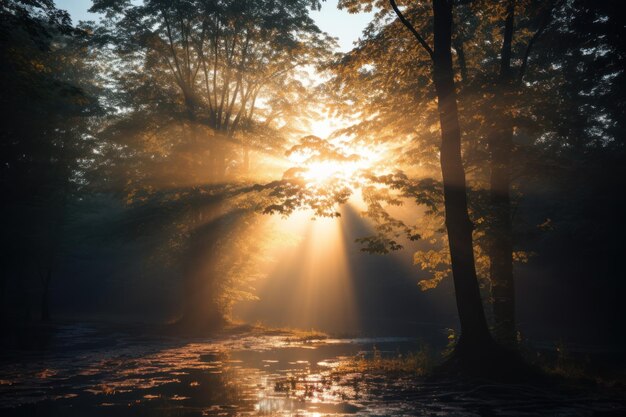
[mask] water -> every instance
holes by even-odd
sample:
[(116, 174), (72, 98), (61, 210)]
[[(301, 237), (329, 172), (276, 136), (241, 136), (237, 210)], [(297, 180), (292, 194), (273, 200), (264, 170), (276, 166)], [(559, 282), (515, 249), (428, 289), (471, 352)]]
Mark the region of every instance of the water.
[(241, 334), (214, 339), (185, 339), (142, 336), (136, 333), (103, 331), (87, 326), (65, 326), (59, 330), (50, 348), (38, 351), (4, 353), (0, 363), (0, 415), (5, 416), (233, 416), (260, 415), (309, 416), (335, 415), (510, 416), (611, 416), (626, 415), (625, 401), (605, 393), (542, 389), (538, 387), (515, 385), (496, 385), (482, 381), (448, 381), (430, 382), (414, 375), (337, 371), (358, 356), (371, 356), (374, 347), (384, 356), (396, 356), (421, 349), (418, 341), (405, 338), (341, 339), (304, 341), (282, 334), (275, 335)]

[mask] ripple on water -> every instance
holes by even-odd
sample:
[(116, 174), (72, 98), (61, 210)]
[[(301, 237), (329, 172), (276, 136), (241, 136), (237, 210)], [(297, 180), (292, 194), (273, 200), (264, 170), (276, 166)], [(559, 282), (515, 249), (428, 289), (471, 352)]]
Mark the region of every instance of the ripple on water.
[[(363, 374), (359, 372), (336, 372), (339, 367), (358, 355), (369, 355), (374, 347), (391, 355), (418, 349), (417, 341), (397, 338), (339, 339), (299, 342), (280, 335), (263, 336), (255, 335), (235, 336), (221, 340), (134, 339), (128, 335), (105, 341), (107, 336), (83, 327), (78, 329), (70, 328), (57, 349), (29, 356), (27, 361), (20, 357), (7, 358), (0, 366), (0, 409), (2, 416), (57, 415), (71, 416), (94, 415), (114, 415), (118, 417), (141, 414), (156, 416), (185, 415), (297, 415), (301, 416), (342, 415), (439, 415), (443, 416), (520, 415), (592, 416), (595, 412), (614, 413), (626, 411), (623, 401), (576, 393), (546, 391), (535, 387), (452, 381), (434, 383), (406, 375)], [(71, 338), (77, 335), (84, 339), (77, 345), (71, 345)], [(100, 347), (89, 337), (101, 342)]]

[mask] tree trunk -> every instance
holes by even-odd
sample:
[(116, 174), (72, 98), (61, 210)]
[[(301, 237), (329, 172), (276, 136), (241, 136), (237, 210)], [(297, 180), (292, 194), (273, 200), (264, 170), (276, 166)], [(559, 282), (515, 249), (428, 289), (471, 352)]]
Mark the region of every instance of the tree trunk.
[(444, 194), (445, 222), (447, 230), (456, 300), (461, 327), (461, 335), (451, 357), (439, 368), (440, 372), (494, 377), (498, 378), (515, 379), (530, 377), (532, 373), (518, 354), (497, 344), (489, 332), (480, 294), (473, 251), (472, 231), (473, 227), (469, 218), (466, 181), (461, 152), (461, 139), (456, 90), (452, 60), (452, 48), (453, 0), (432, 0), (433, 18), (434, 49), (430, 48), (426, 41), (402, 14), (394, 0), (389, 1), (400, 20), (413, 34), (419, 43), (431, 56), (433, 63), (433, 76), (438, 102), (441, 133), (441, 143), (440, 154)]
[(503, 32), (500, 72), (495, 88), (492, 115), (496, 117), (492, 123), (492, 131), (488, 142), (490, 154), (490, 200), (491, 208), (489, 238), (490, 276), (494, 318), (494, 334), (497, 340), (504, 344), (513, 346), (516, 342), (515, 297), (513, 270), (513, 253), (510, 191), (511, 175), (511, 155), (513, 144), (513, 121), (510, 116), (511, 84), (511, 47), (514, 29), (515, 0), (508, 0), (507, 11)]
[(512, 345), (516, 342), (515, 296), (512, 251), (513, 253), (510, 187), (511, 153), (513, 132), (512, 127), (505, 120), (502, 127), (497, 129), (489, 142), (490, 150), (490, 190), (491, 216), (489, 247), (491, 288), (493, 301), (494, 325), (494, 333), (497, 339), (504, 344)]
[(41, 321), (50, 321), (50, 310), (49, 306), (50, 290), (51, 275), (52, 271), (49, 267), (46, 274), (43, 278), (43, 287), (41, 303)]
[(220, 235), (223, 231), (223, 208), (221, 202), (217, 202), (213, 206), (202, 208), (208, 211), (209, 222), (204, 223), (197, 212), (197, 207), (192, 213), (193, 231), (188, 239), (188, 245), (183, 263), (183, 288), (184, 304), (182, 310), (182, 315), (178, 322), (179, 327), (184, 331), (205, 335), (221, 327), (225, 321), (224, 314), (220, 309), (218, 301), (219, 293), (219, 277), (214, 265), (218, 262), (217, 255), (217, 249), (220, 239)]
[(22, 272), (17, 272), (17, 288), (18, 294), (17, 301), (17, 308), (16, 310), (18, 323), (22, 324), (31, 322), (31, 312), (30, 307), (29, 296), (28, 291), (26, 287), (26, 275)]
[(7, 280), (7, 272), (8, 268), (5, 269), (3, 266), (0, 266), (0, 327), (4, 323), (5, 319), (5, 315), (8, 310), (5, 303), (5, 296)]
[(224, 181), (226, 177), (226, 161), (227, 147), (225, 143), (228, 139), (222, 135), (218, 135), (213, 139), (214, 143), (211, 149), (211, 182), (219, 183)]
[(457, 347), (473, 355), (480, 355), (481, 350), (493, 344), (485, 318), (475, 267), (472, 238), (472, 226), (468, 212), (465, 175), (461, 153), (461, 139), (451, 51), (452, 6), (450, 2), (445, 0), (433, 0), (434, 22), (434, 80), (437, 96), (442, 140), (440, 153), (443, 182), (445, 213), (456, 299), (461, 328), (461, 336)]
[(441, 130), (441, 159), (444, 193), (444, 204), (457, 306), (461, 327), (461, 335), (451, 357), (440, 368), (441, 372), (515, 380), (533, 377), (534, 373), (517, 353), (496, 343), (489, 332), (480, 295), (473, 252), (472, 227), (468, 211), (465, 174), (462, 162), (461, 141), (451, 50), (452, 4), (451, 0), (433, 0), (434, 22), (434, 79), (437, 96)]

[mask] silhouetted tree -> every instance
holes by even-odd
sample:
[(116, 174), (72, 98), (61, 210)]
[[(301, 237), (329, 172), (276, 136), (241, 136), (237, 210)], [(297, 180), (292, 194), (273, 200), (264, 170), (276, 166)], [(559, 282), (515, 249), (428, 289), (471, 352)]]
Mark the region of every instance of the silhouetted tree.
[[(3, 230), (2, 247), (2, 306), (6, 302), (4, 290), (9, 283), (18, 291), (29, 291), (26, 277), (34, 275), (41, 280), (41, 319), (50, 319), (49, 296), (53, 272), (57, 266), (64, 242), (63, 228), (66, 221), (68, 203), (84, 184), (84, 175), (93, 143), (88, 127), (90, 119), (98, 110), (92, 76), (83, 63), (85, 48), (83, 33), (74, 29), (66, 12), (55, 9), (53, 1), (7, 1), (0, 6), (1, 19), (0, 34), (0, 77), (2, 118), (0, 182), (3, 196), (2, 213)], [(28, 298), (24, 296), (21, 308), (27, 308)]]

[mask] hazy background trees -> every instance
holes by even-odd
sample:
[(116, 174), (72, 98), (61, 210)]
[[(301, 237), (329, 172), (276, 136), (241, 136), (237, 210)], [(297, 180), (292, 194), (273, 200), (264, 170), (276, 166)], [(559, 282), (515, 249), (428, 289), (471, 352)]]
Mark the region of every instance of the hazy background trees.
[[(265, 243), (248, 236), (271, 235), (258, 212), (285, 212), (285, 198), (332, 216), (353, 190), (367, 205), (363, 217), (371, 226), (359, 241), (365, 250), (378, 254), (413, 245), (421, 289), (449, 288), (450, 267), (439, 159), (440, 130), (429, 54), (399, 20), (388, 2), (344, 1), (340, 4), (356, 13), (372, 5), (379, 11), (354, 50), (333, 57), (332, 40), (318, 30), (309, 16), (310, 1), (94, 1), (92, 10), (101, 14), (103, 20), (75, 25), (49, 1), (2, 1), (0, 85), (2, 89), (2, 224), (1, 306), (5, 324), (51, 317), (50, 302), (76, 312), (152, 314), (160, 320), (179, 319), (189, 327), (203, 330), (224, 324), (234, 303), (258, 296), (254, 286)], [(463, 164), (466, 173), (476, 269), (488, 321), (498, 339), (513, 344), (519, 328), (572, 328), (571, 334), (596, 331), (606, 340), (621, 341), (619, 305), (624, 208), (624, 27), (614, 14), (619, 2), (506, 0), (499, 2), (454, 2), (451, 38), (452, 75), (457, 90)], [(319, 117), (321, 108), (352, 121), (336, 133), (364, 146), (383, 144), (389, 149), (380, 165), (390, 173), (361, 172), (349, 183), (302, 194), (297, 170), (290, 170), (284, 153), (300, 145), (342, 160), (325, 139), (310, 137), (310, 122)], [(396, 2), (409, 23), (433, 46), (432, 2)], [(422, 206), (410, 219), (394, 217), (397, 204)], [(310, 75), (325, 69), (331, 77), (321, 87)], [(100, 304), (90, 302), (90, 291), (98, 287)]]
[(43, 320), (49, 319), (49, 290), (67, 245), (66, 227), (70, 217), (70, 207), (87, 183), (86, 176), (90, 151), (95, 144), (91, 131), (91, 119), (101, 111), (97, 98), (98, 89), (93, 80), (93, 74), (83, 61), (87, 48), (87, 40), (83, 32), (73, 27), (66, 12), (55, 9), (51, 1), (3, 2), (0, 11), (2, 15), (1, 41), (2, 137), (2, 230), (2, 315), (21, 321), (30, 318), (30, 300), (27, 294), (33, 290), (39, 294), (38, 309)]

